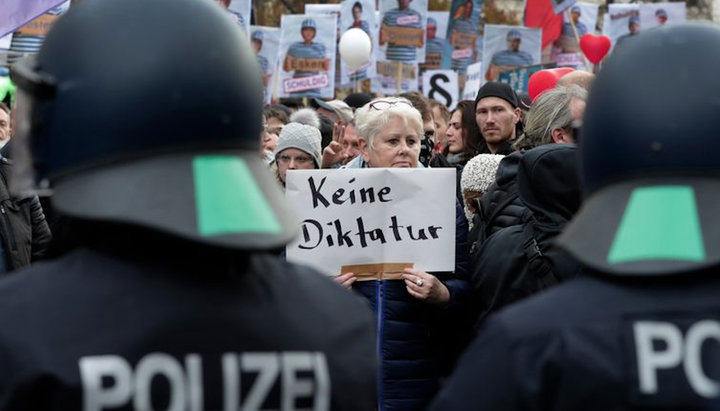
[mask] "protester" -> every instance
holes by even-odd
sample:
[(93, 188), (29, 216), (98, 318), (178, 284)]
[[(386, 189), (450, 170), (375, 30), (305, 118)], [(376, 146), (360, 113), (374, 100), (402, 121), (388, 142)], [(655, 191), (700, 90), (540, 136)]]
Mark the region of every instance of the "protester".
[[(0, 154), (0, 210), (1, 214), (0, 231), (0, 273), (5, 274), (26, 267), (44, 257), (51, 239), (51, 233), (38, 196), (17, 197), (10, 194), (8, 179), (11, 173), (12, 162)], [(13, 127), (11, 120), (11, 111), (5, 104), (0, 102), (0, 147), (4, 147), (12, 139)]]
[[(438, 390), (441, 376), (452, 367), (457, 351), (463, 344), (461, 331), (457, 327), (462, 325), (464, 297), (467, 289), (466, 275), (467, 249), (466, 241), (467, 225), (459, 203), (456, 207), (456, 242), (455, 271), (451, 273), (429, 273), (419, 270), (406, 268), (401, 279), (359, 281), (353, 272), (336, 277), (337, 282), (352, 289), (369, 300), (378, 317), (378, 351), (381, 355), (380, 372), (380, 392), (377, 409), (391, 410), (400, 409), (423, 409)], [(419, 112), (404, 98), (389, 97), (376, 99), (356, 112), (357, 131), (360, 138), (361, 160), (347, 167), (390, 167), (417, 168), (423, 123)]]
[(267, 125), (267, 140), (263, 140), (261, 147), (262, 151), (266, 153), (266, 155), (272, 156), (273, 152), (274, 152), (277, 139), (285, 124), (287, 124), (289, 120), (289, 114), (282, 106), (277, 105), (266, 106), (263, 112)]
[(317, 128), (299, 123), (291, 122), (284, 127), (279, 138), (275, 153), (275, 162), (277, 169), (277, 176), (283, 187), (286, 185), (287, 171), (299, 169), (315, 169), (320, 168), (321, 158), (320, 151), (321, 139), (320, 132)]
[(479, 147), (479, 153), (501, 154), (506, 155), (512, 152), (512, 145), (517, 135), (515, 130), (520, 119), (520, 110), (516, 94), (508, 84), (499, 82), (486, 82), (479, 90), (475, 101), (476, 107), (475, 120), (485, 143)]
[(360, 155), (359, 141), (354, 121), (344, 126), (337, 128), (337, 141), (332, 141), (328, 146), (323, 149), (322, 161), (321, 168), (335, 168), (345, 165)]
[[(298, 110), (291, 114), (289, 118), (289, 122), (293, 122), (302, 124), (310, 126), (319, 129), (321, 124), (320, 123), (320, 117), (316, 111), (310, 108), (303, 108)], [(282, 134), (282, 128), (281, 131), (279, 134)]]
[(435, 129), (435, 145), (433, 149), (433, 153), (442, 153), (446, 146), (446, 133), (451, 114), (447, 107), (433, 99), (428, 99), (428, 102), (431, 108)]
[(516, 150), (523, 150), (530, 149), (543, 144), (556, 143), (576, 143), (579, 137), (578, 130), (584, 115), (587, 96), (587, 92), (578, 86), (556, 88), (546, 91), (539, 96), (528, 113), (524, 133), (514, 145)]
[(434, 141), (436, 137), (436, 131), (430, 106), (427, 98), (417, 91), (400, 93), (399, 97), (408, 99), (415, 108), (420, 112), (423, 123), (423, 134), (421, 140), (421, 145), (419, 161), (424, 167), (428, 167), (432, 154), (432, 150), (434, 146)]
[[(584, 265), (583, 276), (514, 305), (490, 318), (430, 410), (490, 409), (495, 410), (548, 409), (560, 410), (681, 409), (714, 409), (718, 403), (717, 374), (720, 280), (717, 275), (720, 258), (716, 213), (720, 142), (717, 138), (720, 119), (712, 102), (720, 97), (720, 82), (706, 80), (717, 76), (720, 58), (706, 51), (720, 48), (720, 28), (706, 23), (683, 23), (655, 28), (626, 43), (604, 62), (589, 99), (578, 156), (580, 180), (585, 201), (557, 242)], [(668, 83), (668, 73), (685, 73)]]
[(15, 182), (18, 192), (28, 192), (34, 180), (53, 189), (53, 204), (68, 220), (68, 237), (55, 239), (78, 246), (55, 260), (34, 266), (0, 284), (0, 388), (1, 408), (33, 410), (128, 409), (228, 409), (251, 408), (372, 409), (377, 387), (373, 324), (370, 310), (319, 273), (272, 258), (266, 251), (281, 247), (295, 236), (297, 227), (273, 178), (258, 156), (263, 92), (260, 69), (247, 39), (213, 2), (194, 0), (79, 1), (53, 26), (38, 56), (15, 63), (13, 77), (21, 91), (18, 101), (20, 124), (14, 138), (13, 155), (31, 159), (17, 175), (37, 177)]
[(593, 82), (595, 78), (594, 74), (584, 71), (580, 70), (576, 70), (561, 76), (556, 85), (556, 88), (563, 87), (567, 87), (572, 85), (576, 85), (584, 89), (589, 93)]
[(472, 231), (475, 219), (479, 217), (481, 205), (478, 201), (495, 180), (496, 173), (499, 165), (504, 156), (491, 154), (479, 154), (468, 161), (462, 172), (460, 185), (465, 207), (465, 214)]
[(329, 117), (333, 122), (335, 124), (345, 125), (350, 123), (353, 118), (353, 110), (348, 104), (341, 100), (333, 100), (326, 102), (320, 99), (316, 98), (314, 100), (318, 107), (316, 110), (319, 114)]

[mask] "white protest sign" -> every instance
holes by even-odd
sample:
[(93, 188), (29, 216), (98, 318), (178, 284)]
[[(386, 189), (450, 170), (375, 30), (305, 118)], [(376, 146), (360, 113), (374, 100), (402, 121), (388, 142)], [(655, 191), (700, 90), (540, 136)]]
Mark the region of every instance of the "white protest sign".
[(449, 110), (453, 110), (457, 104), (459, 95), (458, 80), (458, 73), (453, 70), (428, 70), (423, 75), (423, 85), (422, 89), (427, 97), (435, 100), (446, 106)]
[(468, 65), (467, 70), (467, 75), (464, 89), (462, 95), (462, 100), (475, 100), (481, 84), (482, 80), (482, 61), (472, 64)]
[(454, 271), (455, 241), (455, 169), (444, 168), (428, 169), (371, 168), (365, 169), (317, 170), (292, 170), (287, 173), (286, 198), (302, 222), (299, 235), (287, 247), (287, 261), (309, 265), (328, 275), (339, 275), (343, 265), (389, 263), (413, 263), (414, 268), (426, 271)]

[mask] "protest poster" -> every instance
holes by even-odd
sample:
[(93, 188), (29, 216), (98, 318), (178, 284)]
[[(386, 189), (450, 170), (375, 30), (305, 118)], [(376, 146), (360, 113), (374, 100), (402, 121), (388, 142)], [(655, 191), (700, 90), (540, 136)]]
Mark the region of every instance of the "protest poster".
[[(376, 65), (377, 69), (377, 74), (375, 79), (372, 83), (372, 91), (379, 94), (391, 95), (409, 91), (419, 90), (419, 81), (418, 64), (407, 64), (399, 62), (383, 61), (378, 61)], [(402, 70), (400, 86), (400, 91), (398, 91), (398, 65), (400, 65)]]
[(444, 69), (451, 69), (456, 70), (463, 78), (466, 73), (468, 65), (478, 60), (477, 45), (479, 35), (478, 31), (483, 0), (453, 0), (451, 7), (447, 32), (446, 36), (448, 40), (442, 62), (441, 67)]
[(1, 6), (3, 13), (0, 19), (0, 37), (4, 37), (13, 32), (27, 23), (50, 10), (69, 1), (63, 0), (37, 0), (33, 1), (23, 0), (4, 0)]
[(613, 48), (625, 40), (635, 35), (639, 34), (641, 26), (640, 21), (638, 4), (609, 4), (603, 28), (605, 36), (609, 37)]
[(500, 72), (540, 63), (541, 59), (541, 42), (542, 36), (541, 29), (518, 26), (498, 25), (485, 25), (483, 55), (482, 59), (485, 72), (485, 80), (490, 81), (497, 80)]
[(475, 100), (476, 97), (481, 85), (482, 81), (482, 61), (468, 65), (467, 70), (466, 79), (463, 90), (462, 88), (461, 100)]
[(425, 62), (425, 32), (427, 20), (428, 0), (381, 0), (380, 7), (379, 55), (378, 61), (398, 61), (408, 64)]
[(520, 68), (512, 70), (501, 72), (498, 81), (509, 84), (516, 93), (528, 93), (527, 86), (531, 75), (541, 70), (555, 68), (557, 64), (553, 63), (544, 63)]
[(335, 83), (339, 85), (341, 80), (340, 71), (340, 59), (337, 44), (340, 38), (341, 30), (340, 19), (341, 21), (341, 6), (338, 4), (305, 4), (305, 15), (333, 15), (336, 19), (336, 54), (335, 59), (336, 63), (334, 73)]
[(353, 70), (346, 66), (345, 62), (340, 59), (341, 75), (341, 84), (344, 86), (355, 86), (354, 82), (370, 78), (371, 79), (376, 76), (376, 55), (378, 48), (378, 26), (377, 16), (374, 10), (374, 0), (346, 0), (341, 3), (340, 21), (341, 35), (353, 28), (358, 28), (362, 30), (371, 38), (372, 50), (369, 61), (357, 70)]
[(588, 33), (595, 34), (598, 14), (598, 5), (593, 3), (584, 3), (578, 2), (570, 8), (568, 12), (563, 13), (563, 25), (561, 35), (556, 41), (554, 45), (557, 54), (562, 53), (577, 53), (581, 52), (578, 41), (575, 36), (575, 31), (573, 31), (573, 23), (577, 32), (578, 38)]
[(272, 83), (271, 81), (274, 75), (276, 66), (277, 66), (280, 35), (280, 31), (278, 28), (252, 25), (250, 28), (250, 36), (252, 48), (256, 54), (258, 63), (259, 64), (263, 74), (264, 100), (265, 104), (269, 104), (273, 93)]
[(280, 55), (282, 63), (279, 79), (279, 97), (309, 97), (332, 98), (334, 94), (336, 43), (336, 18), (331, 15), (283, 15), (281, 20)]
[(453, 110), (457, 104), (459, 95), (458, 74), (455, 70), (428, 70), (422, 74), (423, 82), (423, 94), (428, 97), (437, 101), (446, 106), (449, 110)]
[(328, 275), (340, 275), (343, 266), (358, 264), (412, 263), (414, 268), (426, 271), (453, 271), (455, 250), (455, 169), (428, 169), (371, 168), (367, 169), (322, 170), (294, 170), (287, 173), (286, 198), (301, 222), (300, 234), (286, 247), (288, 261), (311, 266)]
[(440, 69), (445, 48), (446, 39), (444, 37), (447, 30), (449, 15), (448, 11), (429, 11), (427, 21), (426, 46), (425, 62), (420, 64), (420, 69), (421, 73), (425, 70), (429, 70)]
[(555, 14), (559, 14), (562, 13), (569, 8), (574, 5), (577, 1), (578, 0), (550, 0), (551, 3), (553, 7)]
[(676, 23), (686, 21), (686, 2), (667, 2), (665, 3), (645, 3), (639, 4), (639, 12), (641, 28), (642, 30), (646, 30), (663, 25), (667, 23)]

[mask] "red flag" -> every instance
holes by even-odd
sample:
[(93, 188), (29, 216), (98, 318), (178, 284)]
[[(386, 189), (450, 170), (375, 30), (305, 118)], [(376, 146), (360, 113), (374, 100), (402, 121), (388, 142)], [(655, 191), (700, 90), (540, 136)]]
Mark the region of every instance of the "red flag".
[(562, 14), (555, 14), (551, 0), (526, 0), (525, 19), (525, 26), (533, 28), (542, 28), (542, 46), (543, 50), (549, 44), (558, 39), (562, 30), (563, 21)]

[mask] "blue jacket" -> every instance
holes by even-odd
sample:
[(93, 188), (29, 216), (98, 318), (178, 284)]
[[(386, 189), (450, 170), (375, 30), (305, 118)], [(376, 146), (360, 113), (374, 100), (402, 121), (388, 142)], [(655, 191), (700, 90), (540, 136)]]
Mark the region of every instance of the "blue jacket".
[(450, 292), (450, 301), (442, 308), (417, 300), (408, 293), (403, 280), (366, 281), (353, 283), (353, 290), (368, 299), (376, 317), (378, 355), (380, 359), (377, 410), (424, 410), (439, 388), (440, 378), (450, 372), (457, 357), (469, 338), (469, 327), (462, 309), (469, 290), (468, 265), (467, 223), (462, 208), (456, 202), (456, 241), (455, 272), (432, 273), (446, 285)]

